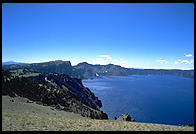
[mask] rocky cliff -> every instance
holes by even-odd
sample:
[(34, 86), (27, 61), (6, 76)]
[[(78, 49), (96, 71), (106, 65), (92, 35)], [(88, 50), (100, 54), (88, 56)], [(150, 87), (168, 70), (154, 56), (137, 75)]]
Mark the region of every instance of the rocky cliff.
[(71, 78), (67, 75), (63, 74), (53, 73), (47, 74), (49, 73), (41, 73), (37, 75), (29, 75), (30, 72), (26, 73), (28, 75), (22, 74), (24, 75), (18, 75), (18, 76), (13, 72), (6, 71), (2, 71), (2, 81), (3, 79), (2, 94), (4, 95), (8, 95), (14, 97), (16, 96), (25, 97), (31, 100), (43, 105), (54, 106), (56, 109), (63, 110), (71, 112), (78, 113), (85, 117), (90, 117), (94, 119), (108, 119), (108, 118), (107, 114), (100, 110), (101, 106), (102, 106), (101, 102), (89, 89), (84, 87), (82, 84), (80, 79), (75, 78)]

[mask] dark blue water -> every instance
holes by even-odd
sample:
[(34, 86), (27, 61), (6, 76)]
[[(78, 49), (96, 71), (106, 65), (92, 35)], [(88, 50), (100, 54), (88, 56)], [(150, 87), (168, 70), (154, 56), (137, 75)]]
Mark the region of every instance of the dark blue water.
[(102, 110), (107, 113), (110, 119), (114, 119), (115, 115), (117, 117), (125, 113), (129, 113), (136, 121), (140, 122), (144, 122), (155, 123), (176, 125), (183, 124), (189, 124), (194, 122), (194, 79), (168, 75), (134, 75), (130, 76), (115, 76), (103, 77), (90, 80), (83, 80), (84, 86), (89, 87), (94, 94), (101, 100), (103, 105)]

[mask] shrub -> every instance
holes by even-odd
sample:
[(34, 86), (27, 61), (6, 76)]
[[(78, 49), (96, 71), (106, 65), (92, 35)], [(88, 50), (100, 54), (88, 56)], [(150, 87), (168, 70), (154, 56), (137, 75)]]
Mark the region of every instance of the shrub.
[(42, 105), (43, 103), (40, 101), (36, 101), (36, 104)]

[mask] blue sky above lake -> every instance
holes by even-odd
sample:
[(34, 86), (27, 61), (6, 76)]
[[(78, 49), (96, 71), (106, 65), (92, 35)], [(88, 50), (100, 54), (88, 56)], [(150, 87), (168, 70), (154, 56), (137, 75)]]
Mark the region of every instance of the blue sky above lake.
[(80, 62), (87, 62), (93, 64), (107, 64), (112, 63), (126, 67), (137, 68), (153, 68), (176, 69), (194, 69), (194, 4), (190, 3), (172, 3), (168, 4), (158, 3), (146, 3), (142, 4), (136, 3), (82, 3), (75, 4), (71, 3), (31, 3), (27, 4), (17, 3), (2, 3), (2, 62), (11, 61), (24, 62), (28, 63), (49, 61), (54, 60), (60, 60), (71, 61), (72, 65), (74, 65)]

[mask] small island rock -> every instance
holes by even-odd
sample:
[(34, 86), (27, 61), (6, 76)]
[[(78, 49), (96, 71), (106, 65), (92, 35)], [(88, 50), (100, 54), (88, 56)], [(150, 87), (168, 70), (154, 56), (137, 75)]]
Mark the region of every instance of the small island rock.
[(115, 120), (120, 121), (130, 121), (135, 122), (135, 119), (132, 119), (130, 115), (127, 113), (122, 115)]

